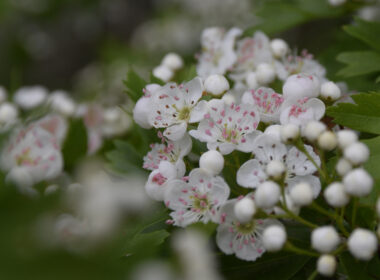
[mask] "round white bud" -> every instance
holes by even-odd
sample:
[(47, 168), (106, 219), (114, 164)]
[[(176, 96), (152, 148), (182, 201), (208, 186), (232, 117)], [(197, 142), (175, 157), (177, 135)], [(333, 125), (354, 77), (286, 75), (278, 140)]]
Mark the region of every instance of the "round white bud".
[(364, 163), (368, 160), (370, 152), (367, 146), (361, 142), (357, 142), (350, 145), (344, 149), (344, 157), (348, 160), (354, 165), (359, 165)]
[(254, 72), (250, 72), (248, 73), (247, 74), (245, 80), (247, 85), (249, 89), (255, 89), (259, 87), (259, 85), (256, 77), (256, 73)]
[(282, 249), (286, 241), (287, 237), (287, 235), (283, 227), (279, 225), (271, 225), (266, 228), (263, 233), (262, 239), (263, 245), (266, 250), (270, 252), (274, 252), (278, 251)]
[(351, 171), (344, 176), (343, 181), (345, 191), (350, 195), (358, 197), (362, 197), (367, 195), (371, 192), (373, 185), (373, 180), (371, 176), (369, 175), (367, 171), (362, 168), (356, 168)]
[(323, 255), (319, 257), (317, 263), (317, 269), (318, 273), (324, 276), (329, 277), (333, 276), (336, 270), (337, 263), (335, 257), (331, 255)]
[(380, 216), (380, 196), (377, 200), (376, 207), (376, 211), (379, 218)]
[(155, 67), (152, 72), (153, 76), (165, 82), (168, 82), (173, 78), (174, 74), (172, 70), (168, 67), (164, 65), (160, 65), (156, 67)]
[(330, 131), (326, 131), (322, 133), (321, 134), (318, 138), (318, 144), (320, 148), (324, 150), (329, 151), (333, 150), (337, 145), (337, 139), (334, 133)]
[(29, 87), (23, 87), (16, 91), (16, 92), (13, 97), (15, 103), (23, 109), (28, 110), (35, 108), (43, 103), (46, 99), (48, 94), (47, 89), (41, 86), (33, 86)]
[(256, 212), (256, 207), (254, 201), (249, 197), (245, 197), (235, 203), (234, 208), (234, 213), (239, 222), (244, 223), (248, 223), (253, 217)]
[(340, 242), (340, 240), (339, 236), (337, 232), (333, 226), (323, 226), (313, 230), (311, 237), (311, 239), (312, 247), (316, 250), (322, 253), (329, 253), (336, 249)]
[(255, 202), (257, 206), (263, 209), (267, 209), (271, 208), (277, 204), (280, 198), (280, 188), (278, 184), (272, 181), (267, 181), (260, 184), (255, 193)]
[(230, 87), (228, 81), (223, 75), (215, 74), (214, 75), (210, 75), (205, 81), (204, 83), (205, 91), (213, 95), (214, 96), (219, 96), (221, 95), (230, 89)]
[(14, 122), (17, 119), (18, 115), (18, 111), (17, 107), (12, 104), (13, 103), (6, 102), (0, 105), (0, 124), (6, 124)]
[(323, 123), (319, 121), (311, 121), (307, 123), (302, 132), (303, 135), (308, 141), (312, 142), (316, 141), (321, 134), (326, 131), (326, 125)]
[(69, 96), (66, 92), (60, 90), (53, 92), (48, 98), (51, 108), (55, 111), (65, 116), (70, 116), (74, 115), (76, 109), (76, 105), (75, 103)]
[(236, 104), (236, 99), (234, 95), (232, 93), (228, 92), (229, 93), (224, 94), (222, 98), (221, 98), (224, 102), (224, 103), (228, 105), (235, 104)]
[(377, 250), (377, 240), (376, 235), (372, 232), (368, 230), (360, 228), (356, 228), (351, 234), (347, 242), (350, 253), (356, 258), (362, 260), (367, 261), (371, 259)]
[(269, 177), (275, 179), (273, 180), (278, 180), (282, 178), (286, 170), (284, 163), (278, 160), (273, 160), (269, 162), (266, 167), (266, 172)]
[(317, 77), (312, 75), (302, 74), (296, 74), (288, 77), (283, 86), (283, 94), (284, 98), (288, 98), (299, 99), (306, 97), (312, 98), (313, 97), (318, 97), (320, 87), (320, 83)]
[(336, 166), (336, 170), (339, 175), (342, 176), (346, 175), (348, 172), (352, 170), (352, 166), (350, 162), (344, 158), (340, 158)]
[(270, 43), (270, 46), (271, 50), (275, 57), (280, 58), (284, 57), (287, 53), (289, 49), (288, 45), (284, 40), (276, 38), (277, 39), (273, 39)]
[(220, 173), (223, 169), (224, 165), (224, 159), (223, 155), (219, 152), (215, 150), (211, 150), (202, 154), (200, 158), (199, 163), (200, 168), (201, 168), (214, 175), (216, 175)]
[(271, 125), (266, 128), (264, 132), (266, 134), (271, 136), (277, 140), (277, 141), (281, 141), (281, 130), (282, 126), (277, 124), (275, 125)]
[(344, 189), (344, 185), (342, 183), (338, 182), (333, 182), (335, 183), (332, 183), (326, 188), (324, 192), (324, 196), (328, 204), (334, 207), (340, 207), (344, 206), (349, 202), (350, 198), (347, 194)]
[(290, 193), (289, 194), (295, 204), (299, 206), (305, 206), (311, 204), (313, 200), (313, 192), (312, 188), (309, 183), (303, 182), (302, 182), (295, 185), (290, 189)]
[(350, 130), (341, 130), (339, 131), (338, 131), (336, 135), (337, 135), (338, 145), (341, 149), (344, 149), (350, 145), (358, 141), (358, 137), (356, 133), (354, 131)]
[(178, 54), (174, 53), (169, 53), (164, 56), (164, 57), (161, 64), (167, 67), (173, 71), (176, 71), (182, 68), (184, 63), (183, 64), (183, 59)]
[(297, 125), (293, 124), (290, 123), (290, 124), (283, 125), (281, 128), (281, 139), (284, 143), (288, 143), (293, 142), (298, 139), (300, 131), (299, 132), (299, 128)]
[(333, 82), (329, 81), (330, 82), (326, 82), (321, 85), (321, 89), (320, 96), (324, 99), (332, 101), (334, 101), (340, 98), (341, 96), (341, 91), (339, 87)]
[(257, 82), (261, 85), (267, 85), (274, 81), (276, 77), (276, 73), (275, 68), (270, 64), (266, 63), (262, 63), (258, 65), (256, 71), (256, 78)]
[(152, 128), (152, 126), (149, 121), (149, 114), (151, 109), (150, 105), (151, 99), (147, 97), (141, 97), (137, 102), (133, 110), (133, 118), (136, 123), (143, 128), (148, 129)]

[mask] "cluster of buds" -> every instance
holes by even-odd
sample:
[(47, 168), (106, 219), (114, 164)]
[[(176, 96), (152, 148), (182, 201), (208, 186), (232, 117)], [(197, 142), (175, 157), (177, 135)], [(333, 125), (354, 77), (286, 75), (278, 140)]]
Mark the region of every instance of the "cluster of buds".
[[(152, 144), (152, 149), (144, 159), (144, 168), (151, 171), (146, 186), (146, 191), (153, 199), (164, 202), (165, 206), (171, 210), (169, 224), (182, 227), (198, 222), (218, 224), (216, 238), (217, 246), (226, 254), (234, 254), (241, 259), (253, 262), (266, 251), (286, 250), (319, 258), (317, 264), (319, 274), (330, 276), (335, 273), (337, 255), (347, 250), (357, 259), (370, 260), (377, 249), (377, 238), (371, 229), (359, 228), (356, 221), (359, 199), (370, 194), (373, 186), (373, 179), (363, 167), (369, 156), (369, 150), (366, 145), (358, 141), (358, 135), (353, 131), (336, 126), (331, 129), (331, 122), (324, 117), (326, 106), (331, 106), (344, 96), (339, 86), (325, 77), (325, 69), (305, 51), (300, 56), (291, 54), (288, 45), (281, 39), (269, 40), (262, 32), (256, 32), (251, 38), (240, 38), (242, 32), (235, 28), (228, 31), (218, 28), (208, 28), (202, 34), (202, 52), (198, 56), (197, 77), (183, 84), (170, 82), (162, 86), (157, 84), (147, 85), (142, 98), (137, 102), (134, 112), (134, 120), (144, 128), (157, 128), (161, 143)], [(293, 220), (309, 228), (311, 233), (309, 250), (297, 247), (287, 239), (289, 220)], [(303, 215), (303, 207), (320, 214), (325, 224), (319, 224)], [(191, 147), (193, 141), (202, 142), (207, 149), (200, 153)], [(277, 92), (271, 86), (282, 81), (282, 92)], [(328, 159), (336, 154), (337, 162), (334, 169)], [(247, 161), (241, 162), (244, 154), (251, 155)]]

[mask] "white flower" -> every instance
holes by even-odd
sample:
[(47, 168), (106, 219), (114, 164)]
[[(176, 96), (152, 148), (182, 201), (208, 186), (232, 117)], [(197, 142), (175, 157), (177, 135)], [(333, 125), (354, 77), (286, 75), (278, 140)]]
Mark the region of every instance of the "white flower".
[(340, 207), (344, 206), (349, 202), (350, 198), (344, 189), (344, 185), (342, 183), (338, 182), (333, 182), (335, 183), (332, 183), (326, 188), (324, 192), (324, 196), (328, 204), (334, 207)]
[(75, 112), (76, 108), (76, 105), (72, 98), (70, 98), (68, 94), (64, 91), (59, 90), (57, 91), (52, 92), (48, 99), (48, 102), (52, 109), (54, 111), (65, 116), (73, 116)]
[(233, 199), (226, 202), (220, 210), (220, 224), (217, 229), (216, 242), (221, 251), (228, 255), (235, 254), (238, 258), (249, 261), (253, 261), (260, 257), (264, 253), (265, 249), (262, 240), (262, 235), (266, 227), (275, 224), (280, 224), (276, 220), (264, 219), (265, 220), (258, 219), (254, 219), (247, 223), (240, 223), (234, 212), (235, 205), (238, 201), (237, 199)]
[(350, 145), (358, 141), (358, 137), (356, 133), (354, 131), (350, 130), (341, 130), (337, 132), (337, 134), (338, 144), (341, 149), (344, 149)]
[(165, 82), (169, 82), (173, 77), (174, 76), (174, 72), (170, 68), (165, 65), (160, 65), (156, 67), (155, 67), (152, 72), (153, 76)]
[(32, 109), (40, 105), (46, 100), (47, 96), (47, 91), (48, 90), (43, 87), (39, 86), (35, 86), (31, 87), (23, 87), (17, 90), (13, 98), (15, 103), (23, 109), (28, 110)]
[(315, 98), (310, 98), (305, 97), (297, 100), (287, 99), (286, 98), (282, 106), (280, 117), (281, 124), (286, 124), (290, 123), (301, 126), (307, 125), (306, 124), (311, 121), (317, 121), (321, 119), (324, 115), (325, 111), (325, 106), (323, 102), (319, 99)]
[(278, 160), (273, 160), (268, 163), (265, 170), (268, 176), (272, 179), (276, 181), (281, 179), (284, 175), (286, 171), (286, 168), (283, 162)]
[(334, 275), (336, 268), (337, 263), (335, 257), (331, 255), (323, 255), (319, 257), (317, 263), (317, 269), (318, 273), (324, 276), (330, 277)]
[(5, 103), (0, 104), (0, 127), (2, 127), (6, 128), (13, 124), (17, 121), (18, 115), (19, 113), (17, 107), (13, 105), (14, 104), (7, 102), (3, 102)]
[(356, 168), (346, 174), (343, 179), (343, 183), (345, 188), (345, 191), (352, 196), (361, 197), (368, 195), (372, 190), (373, 184), (373, 180), (371, 176), (369, 175), (367, 171), (362, 168)]
[(267, 251), (271, 252), (275, 252), (281, 250), (285, 243), (287, 238), (287, 235), (283, 227), (284, 226), (276, 225), (271, 225), (264, 230), (262, 241), (264, 246)]
[(304, 182), (300, 182), (293, 186), (294, 187), (290, 190), (289, 194), (294, 203), (299, 206), (305, 206), (311, 204), (313, 200), (313, 192), (312, 188), (309, 183)]
[(270, 46), (274, 56), (278, 58), (280, 58), (284, 57), (287, 53), (289, 49), (288, 45), (284, 40), (280, 39), (274, 39), (270, 41)]
[(143, 128), (148, 129), (152, 128), (152, 126), (149, 121), (149, 114), (151, 110), (151, 99), (152, 95), (154, 95), (157, 90), (161, 88), (161, 86), (157, 84), (148, 84), (144, 90), (145, 95), (141, 97), (137, 102), (133, 110), (133, 117), (136, 123)]
[(334, 227), (330, 226), (323, 226), (313, 230), (311, 237), (311, 239), (312, 247), (318, 251), (322, 253), (329, 253), (336, 249), (340, 242), (340, 239), (338, 234)]
[(30, 125), (33, 126), (37, 126), (44, 129), (45, 130), (55, 137), (55, 138), (58, 142), (58, 144), (62, 144), (65, 140), (68, 128), (68, 126), (66, 120), (62, 117), (58, 115), (54, 114), (49, 114), (51, 115), (47, 115)]
[(183, 137), (187, 129), (187, 124), (198, 122), (202, 119), (207, 111), (207, 106), (206, 101), (202, 101), (198, 102), (202, 96), (203, 86), (201, 79), (197, 77), (183, 85), (178, 85), (174, 83), (169, 83), (155, 91), (151, 98), (151, 105), (149, 115), (148, 114), (149, 123), (156, 128), (165, 128), (164, 136), (173, 141), (177, 141)]
[(239, 222), (243, 223), (247, 223), (251, 221), (253, 217), (256, 212), (256, 208), (254, 200), (254, 198), (249, 196), (247, 196), (240, 199), (235, 203), (234, 208), (234, 213)]
[(258, 206), (259, 207), (263, 209), (269, 209), (273, 207), (277, 204), (280, 199), (280, 188), (277, 183), (270, 181), (266, 181), (261, 184), (260, 184), (255, 193), (255, 201)]
[(317, 142), (318, 140), (318, 146), (322, 149), (327, 151), (331, 151), (332, 150), (337, 146), (337, 139), (336, 134), (330, 131), (323, 131), (319, 136)]
[(256, 89), (259, 85), (256, 77), (256, 73), (254, 72), (249, 72), (246, 74), (245, 81), (246, 83), (248, 88), (251, 89)]
[(192, 145), (191, 139), (188, 134), (185, 134), (183, 138), (178, 141), (173, 142), (169, 140), (167, 142), (163, 137), (163, 141), (166, 141), (166, 143), (157, 143), (151, 144), (151, 150), (144, 158), (143, 169), (154, 170), (158, 169), (161, 161), (167, 161), (175, 166), (179, 177), (182, 177), (185, 172), (185, 164), (182, 158), (187, 155), (191, 151)]
[(221, 95), (230, 89), (230, 87), (227, 79), (222, 75), (216, 74), (215, 74), (208, 76), (204, 83), (204, 86), (206, 91), (214, 96), (219, 96)]
[(218, 174), (223, 170), (224, 164), (224, 158), (222, 154), (215, 150), (211, 150), (202, 154), (199, 161), (199, 167), (209, 172), (213, 175), (217, 175)]
[(222, 100), (212, 100), (208, 103), (210, 108), (209, 113), (205, 114), (203, 119), (198, 126), (197, 130), (193, 130), (189, 132), (191, 136), (203, 142), (207, 142), (208, 149), (213, 150), (219, 148), (219, 151), (223, 154), (228, 154), (236, 149), (245, 152), (252, 151), (252, 140), (258, 135), (258, 131), (256, 131), (260, 118), (259, 114), (254, 106), (249, 104), (245, 104), (237, 105), (233, 104), (229, 105), (225, 104)]
[(283, 92), (284, 98), (289, 99), (289, 98), (294, 99), (312, 98), (318, 97), (320, 88), (320, 84), (319, 79), (315, 76), (302, 73), (303, 74), (299, 74), (293, 75), (287, 78), (283, 86)]
[(273, 82), (276, 78), (276, 72), (274, 66), (268, 63), (262, 63), (258, 65), (255, 74), (256, 72), (256, 78), (257, 82), (261, 85), (267, 85)]
[(302, 132), (303, 136), (309, 141), (312, 142), (316, 141), (321, 134), (326, 130), (326, 125), (323, 123), (319, 121), (311, 121), (307, 123)]
[(210, 173), (206, 172), (201, 169), (193, 169), (190, 173), (188, 182), (181, 180), (173, 180), (168, 182), (168, 189), (165, 194), (165, 205), (173, 211), (170, 215), (173, 219), (175, 225), (185, 227), (190, 224), (198, 222), (208, 223), (211, 220), (215, 220), (218, 208), (228, 199), (230, 192), (229, 186), (226, 183), (220, 176), (213, 177)]
[(203, 31), (201, 37), (201, 41), (202, 51), (199, 57), (198, 61), (197, 70), (197, 74), (203, 78), (205, 78), (212, 74), (220, 74), (222, 75), (233, 66), (237, 58), (234, 49), (235, 40), (243, 32), (237, 28), (232, 28), (227, 33), (224, 29), (216, 27), (211, 27), (213, 28), (208, 28)]
[(378, 244), (376, 236), (374, 233), (368, 230), (360, 228), (356, 228), (351, 234), (347, 242), (349, 250), (354, 257), (361, 260), (367, 261), (371, 259), (377, 250), (377, 244)]
[(279, 123), (280, 112), (281, 106), (284, 100), (284, 98), (279, 94), (274, 92), (274, 89), (262, 87), (258, 89), (253, 89), (245, 92), (242, 97), (242, 103), (246, 103), (250, 104), (255, 105), (258, 110), (260, 114), (260, 121), (267, 123)]
[(176, 71), (182, 68), (184, 63), (182, 57), (175, 53), (167, 53), (162, 60), (161, 64), (167, 67), (173, 71)]
[[(257, 137), (254, 143), (255, 158), (247, 161), (240, 167), (237, 173), (237, 181), (239, 185), (249, 188), (257, 188), (262, 183), (268, 179), (268, 175), (265, 171), (268, 164), (272, 161), (281, 161), (286, 167), (285, 183), (290, 189), (300, 182), (307, 182), (312, 186), (314, 198), (319, 194), (321, 188), (319, 179), (312, 175), (316, 170), (316, 167), (308, 160), (306, 156), (295, 147), (291, 147), (289, 150), (285, 145), (269, 135), (264, 134)], [(313, 151), (312, 147), (305, 145), (305, 147), (308, 152), (313, 158), (317, 164), (320, 164), (320, 159)]]
[(122, 109), (118, 107), (109, 107), (104, 110), (104, 122), (102, 126), (102, 134), (106, 137), (112, 137), (120, 135), (124, 133), (130, 128), (131, 124), (131, 120), (129, 116)]
[(344, 150), (344, 157), (354, 165), (359, 165), (364, 163), (368, 160), (370, 153), (368, 147), (364, 144), (360, 142), (356, 142), (356, 143), (351, 144), (347, 147)]
[(321, 85), (320, 96), (324, 99), (331, 101), (334, 101), (340, 98), (341, 96), (341, 91), (339, 87), (333, 82), (329, 81), (331, 82), (326, 82)]

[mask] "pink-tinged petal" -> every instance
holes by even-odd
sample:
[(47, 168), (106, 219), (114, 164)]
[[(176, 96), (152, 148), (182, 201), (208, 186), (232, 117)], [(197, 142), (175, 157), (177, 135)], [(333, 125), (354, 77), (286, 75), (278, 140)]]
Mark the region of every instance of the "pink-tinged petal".
[(239, 169), (237, 173), (237, 183), (242, 186), (244, 187), (251, 188), (255, 188), (257, 187), (263, 182), (267, 179), (267, 176), (264, 170), (263, 171), (263, 166), (260, 164), (258, 160), (254, 159), (253, 159), (244, 163)]

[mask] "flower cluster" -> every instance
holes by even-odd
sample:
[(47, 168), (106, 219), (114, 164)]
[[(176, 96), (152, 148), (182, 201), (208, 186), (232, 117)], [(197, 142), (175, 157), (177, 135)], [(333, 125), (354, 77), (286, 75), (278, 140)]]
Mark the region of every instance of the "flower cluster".
[[(162, 143), (151, 144), (152, 150), (145, 156), (143, 167), (151, 172), (146, 185), (147, 194), (155, 200), (162, 201), (171, 210), (169, 224), (184, 227), (197, 222), (217, 224), (216, 244), (226, 254), (234, 254), (241, 259), (253, 262), (266, 251), (289, 250), (298, 253), (318, 257), (317, 269), (322, 275), (330, 276), (335, 273), (337, 255), (347, 250), (356, 258), (362, 260), (370, 260), (377, 249), (377, 238), (371, 229), (359, 228), (356, 220), (359, 198), (370, 195), (373, 185), (373, 179), (362, 166), (369, 159), (369, 148), (358, 140), (358, 135), (353, 131), (331, 126), (331, 120), (324, 118), (326, 106), (332, 106), (343, 97), (342, 90), (338, 85), (325, 77), (325, 69), (305, 51), (298, 55), (290, 50), (286, 42), (280, 39), (270, 40), (263, 32), (257, 32), (251, 37), (241, 38), (242, 32), (236, 28), (227, 31), (220, 28), (208, 28), (202, 33), (201, 42), (202, 49), (198, 56), (197, 77), (181, 85), (171, 81), (165, 85), (149, 84), (134, 109), (134, 120), (145, 129), (156, 128)], [(301, 249), (287, 240), (289, 220), (293, 220), (311, 229), (310, 250)], [(324, 224), (320, 224), (303, 215), (302, 208), (308, 208), (320, 216)], [(199, 141), (197, 149), (192, 149), (192, 141)], [(327, 158), (334, 154), (336, 158), (327, 164)], [(353, 212), (349, 215), (345, 212), (346, 208)]]

